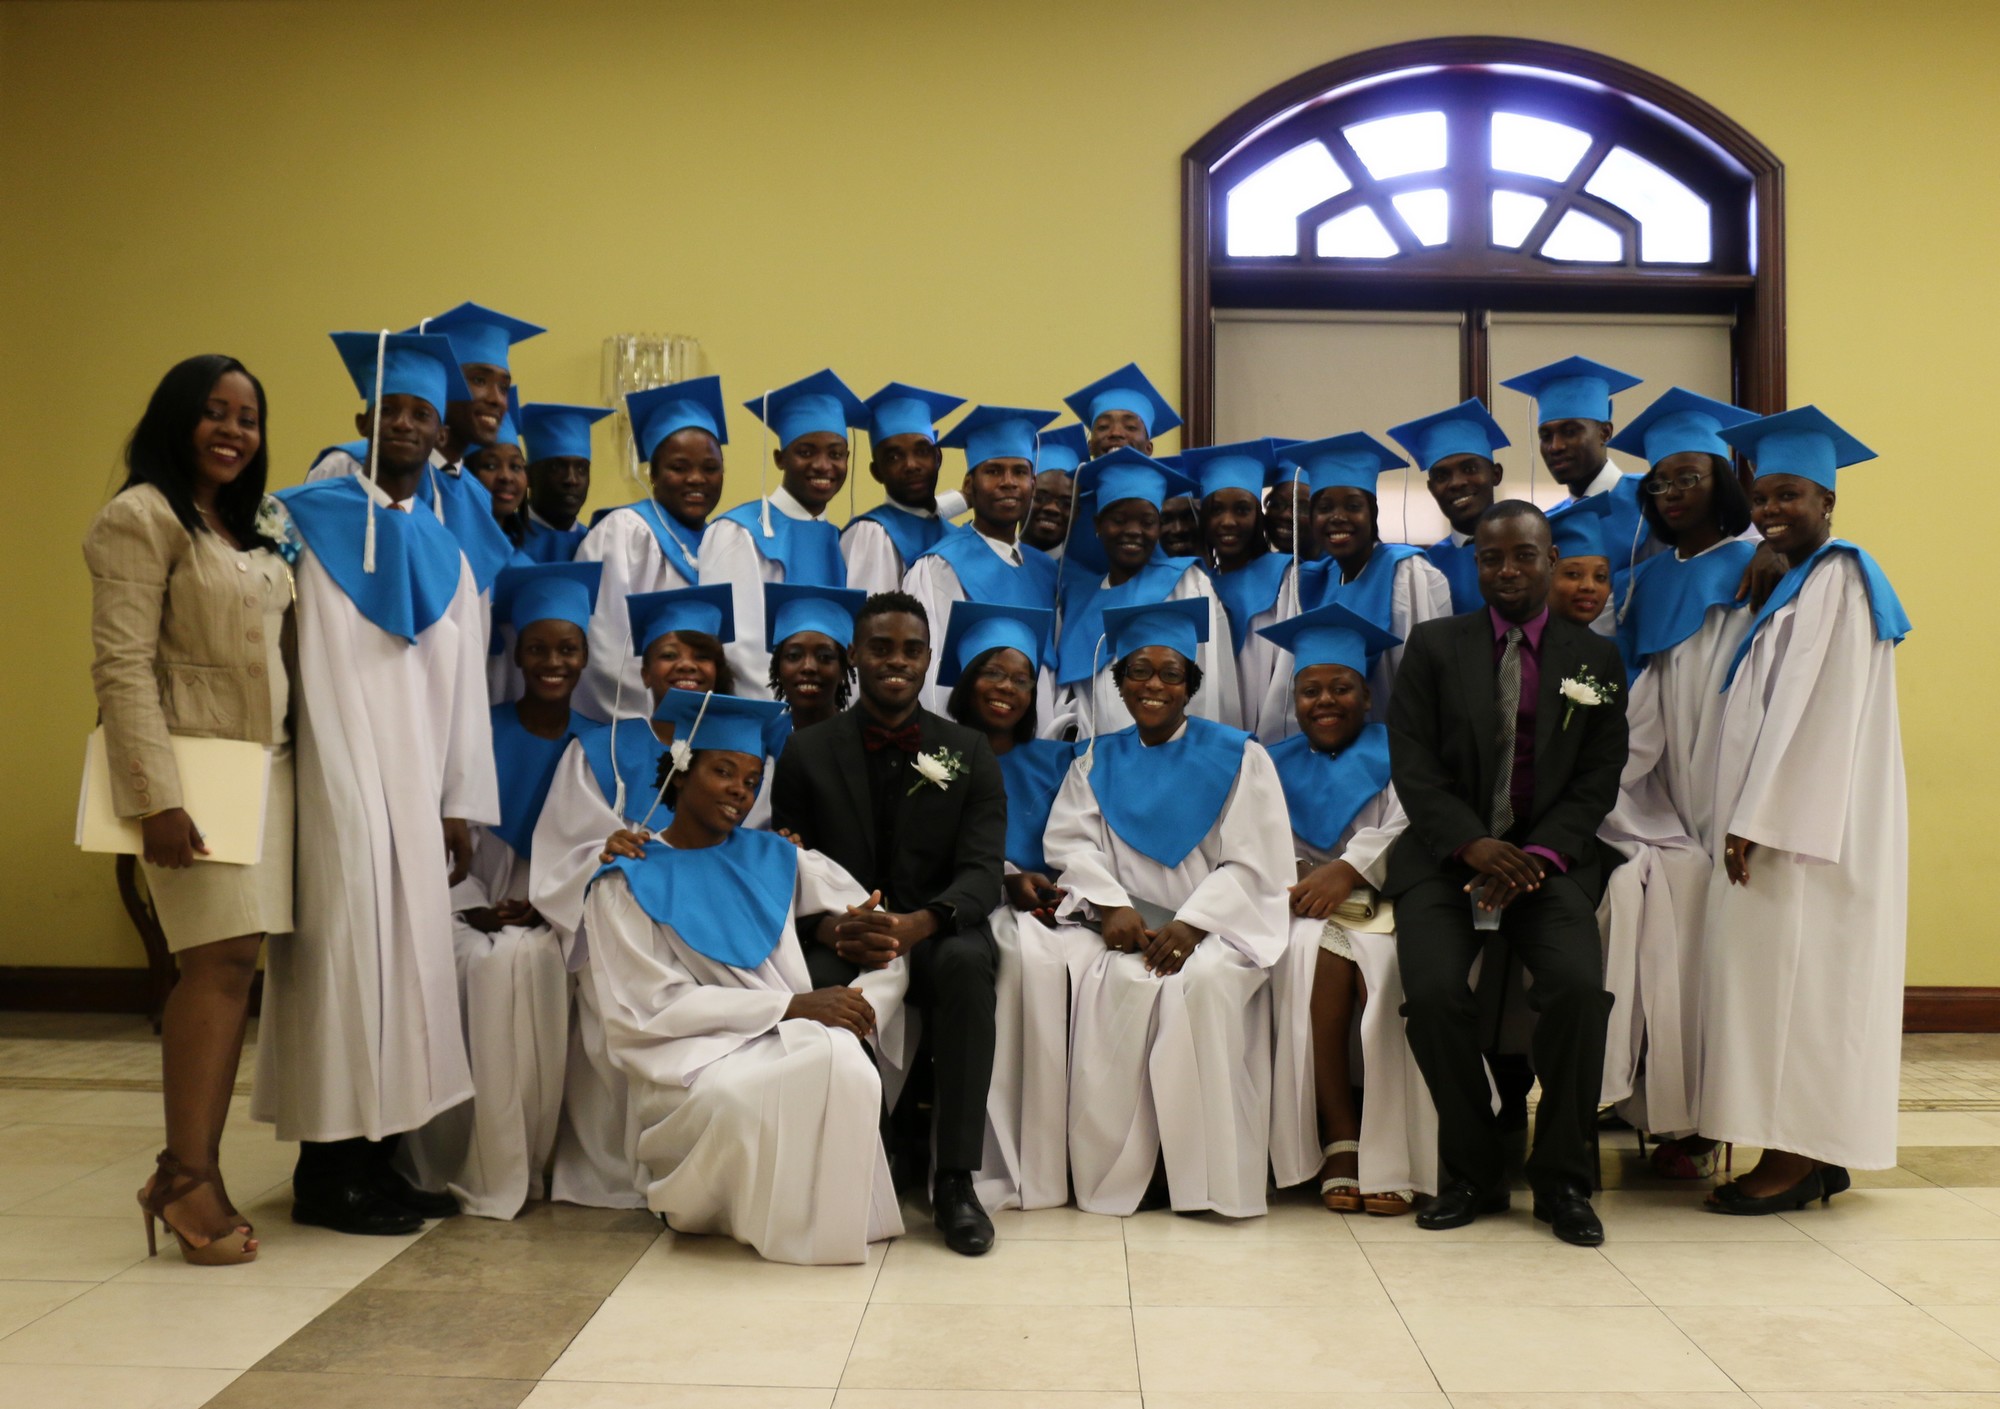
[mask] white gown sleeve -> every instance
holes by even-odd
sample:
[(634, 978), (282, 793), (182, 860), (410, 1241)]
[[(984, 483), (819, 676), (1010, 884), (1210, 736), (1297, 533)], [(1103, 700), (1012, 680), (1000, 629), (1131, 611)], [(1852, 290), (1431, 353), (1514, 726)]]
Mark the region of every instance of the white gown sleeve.
[(1407, 827), (1407, 819), (1391, 783), (1361, 808), (1355, 818), (1340, 857), (1356, 870), (1369, 885), (1379, 889), (1386, 877), (1388, 852)]
[(451, 674), (436, 685), (451, 692), (448, 731), (443, 760), (441, 816), (492, 825), (501, 821), (485, 675), (487, 638), (480, 598), (470, 568), (461, 555), (460, 584), (447, 611), (458, 636), (454, 659), (443, 664)]
[(770, 697), (763, 605), (764, 561), (744, 528), (731, 519), (712, 522), (704, 538), (698, 569), (699, 585), (728, 584), (732, 593), (735, 639), (723, 648), (736, 678), (736, 693), (742, 698), (765, 699)]
[[(847, 584), (850, 588), (873, 594), (898, 589), (903, 575), (903, 566), (900, 554), (884, 529), (873, 520), (856, 519), (842, 531), (840, 542), (842, 555), (846, 564)], [(933, 632), (940, 640), (941, 634)]]
[[(1268, 745), (1298, 732), (1291, 688), (1292, 657), (1290, 652), (1278, 650), (1270, 674), (1264, 684), (1262, 700), (1256, 711), (1258, 740)], [(1273, 613), (1274, 620), (1285, 621), (1298, 615), (1300, 610), (1296, 563), (1284, 569)]]
[(1238, 779), (1212, 831), (1220, 847), (1217, 864), (1178, 909), (1176, 917), (1221, 939), (1262, 967), (1270, 967), (1283, 953), (1291, 933), (1287, 890), (1295, 876), (1288, 812), (1275, 767), (1262, 745), (1246, 742)]
[(602, 574), (588, 632), (589, 660), (575, 696), (575, 709), (600, 723), (612, 722), (614, 707), (621, 707), (628, 716), (649, 713), (651, 700), (643, 684), (641, 663), (632, 648), (626, 602), (635, 591), (651, 590), (641, 584), (640, 568), (646, 553), (659, 553), (646, 525), (633, 513), (612, 513), (588, 532), (578, 547), (574, 561), (602, 563)]
[(1072, 763), (1052, 808), (1044, 839), (1044, 853), (1052, 871), (1060, 875), (1066, 894), (1058, 909), (1058, 918), (1070, 918), (1079, 914), (1101, 916), (1106, 910), (1131, 905), (1130, 897), (1118, 880), (1105, 842), (1105, 823), (1081, 760)]
[(905, 574), (901, 588), (923, 604), (929, 623), (934, 647), (922, 697), (925, 709), (943, 716), (950, 691), (937, 686), (937, 677), (942, 657), (942, 646), (948, 626), (952, 604), (964, 598), (963, 589), (952, 566), (941, 557), (933, 555), (918, 559)]
[(562, 941), (571, 969), (580, 968), (586, 955), (577, 938), (584, 912), (586, 887), (599, 868), (605, 841), (623, 824), (598, 788), (579, 741), (572, 741), (560, 759), (532, 838), (528, 898)]
[(1188, 714), (1239, 728), (1243, 716), (1233, 638), (1228, 616), (1207, 573), (1197, 565), (1186, 570), (1169, 595), (1169, 601), (1203, 597), (1210, 603), (1209, 641), (1198, 648), (1203, 676), (1202, 688), (1189, 706)]

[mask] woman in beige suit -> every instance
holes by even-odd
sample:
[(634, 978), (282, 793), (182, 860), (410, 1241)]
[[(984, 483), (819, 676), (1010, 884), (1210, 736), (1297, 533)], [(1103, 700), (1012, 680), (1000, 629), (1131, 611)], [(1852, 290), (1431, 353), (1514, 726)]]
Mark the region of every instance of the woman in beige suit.
[[(258, 532), (267, 466), (264, 389), (237, 360), (213, 354), (185, 360), (165, 375), (127, 445), (127, 483), (94, 520), (82, 545), (93, 583), (93, 672), (117, 812), (143, 821), (145, 880), (181, 975), (162, 1016), (166, 1147), (140, 1197), (152, 1245), (155, 1218), (166, 1223), (190, 1263), (237, 1264), (256, 1257), (255, 1232), (231, 1204), (218, 1170), (219, 1146), (239, 1063), (252, 981), (263, 936), (292, 930), (293, 815), (287, 668), (291, 605), (290, 572), (277, 546)], [(254, 866), (206, 863), (200, 820), (186, 812), (169, 736), (177, 734), (257, 741), (272, 749), (263, 859)]]

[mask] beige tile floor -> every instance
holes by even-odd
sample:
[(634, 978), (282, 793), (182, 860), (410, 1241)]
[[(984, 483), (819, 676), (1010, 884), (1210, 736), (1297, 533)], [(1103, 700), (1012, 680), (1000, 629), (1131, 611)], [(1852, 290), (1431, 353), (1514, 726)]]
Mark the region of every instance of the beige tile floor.
[(409, 1239), (348, 1239), (287, 1222), (291, 1153), (238, 1109), (222, 1158), (236, 1196), (267, 1234), (263, 1257), (244, 1269), (190, 1269), (170, 1250), (148, 1260), (131, 1198), (161, 1140), (155, 1045), (130, 1022), (0, 1016), (0, 1405), (55, 1409), (191, 1409), (195, 1405), (368, 1409), (1203, 1409), (2000, 1409), (2000, 1038), (1911, 1038), (1906, 1045), (1900, 1163), (1822, 1209), (1755, 1221), (1701, 1214), (1696, 1192), (1651, 1179), (1625, 1134), (1605, 1141), (1607, 1245), (1585, 1251), (1556, 1245), (1522, 1208), (1455, 1234), (1424, 1234), (1409, 1220), (1337, 1219), (1301, 1196), (1281, 1196), (1269, 1217), (1239, 1225), (1153, 1213), (1122, 1221), (1062, 1210), (1000, 1216), (997, 1250), (978, 1262), (954, 1257), (911, 1210), (912, 1233), (853, 1268), (766, 1265), (736, 1244), (664, 1234), (648, 1216), (540, 1206), (510, 1225), (457, 1218)]

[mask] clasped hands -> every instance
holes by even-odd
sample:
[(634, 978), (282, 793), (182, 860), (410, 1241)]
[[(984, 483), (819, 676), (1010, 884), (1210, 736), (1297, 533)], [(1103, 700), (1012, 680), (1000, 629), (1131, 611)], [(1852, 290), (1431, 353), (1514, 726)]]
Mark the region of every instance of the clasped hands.
[(902, 914), (881, 909), (882, 893), (874, 890), (862, 905), (846, 907), (843, 913), (822, 915), (814, 937), (818, 942), (833, 950), (838, 956), (865, 969), (880, 969), (908, 953), (916, 944), (935, 935), (939, 918), (930, 909)]
[(1545, 876), (1544, 864), (1540, 859), (1507, 842), (1491, 837), (1484, 837), (1466, 845), (1459, 858), (1479, 875), (1463, 887), (1464, 892), (1474, 896), (1476, 908), (1491, 912), (1499, 911), (1524, 894), (1538, 890)]
[(1157, 976), (1166, 977), (1179, 972), (1196, 946), (1207, 937), (1207, 933), (1176, 918), (1157, 930), (1147, 930), (1137, 910), (1128, 906), (1108, 908), (1103, 917), (1101, 933), (1106, 946), (1115, 951), (1141, 953), (1146, 968)]

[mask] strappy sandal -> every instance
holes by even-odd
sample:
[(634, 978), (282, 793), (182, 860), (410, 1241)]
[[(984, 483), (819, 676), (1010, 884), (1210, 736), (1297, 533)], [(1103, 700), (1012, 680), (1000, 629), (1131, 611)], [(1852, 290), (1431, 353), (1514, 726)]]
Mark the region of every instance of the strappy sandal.
[(1390, 1217), (1407, 1215), (1414, 1211), (1412, 1190), (1365, 1194), (1362, 1199), (1363, 1208), (1368, 1215)]
[[(1365, 1209), (1357, 1178), (1343, 1176), (1334, 1176), (1322, 1180), (1320, 1186), (1322, 1201), (1327, 1210), (1339, 1213), (1359, 1213)], [(1322, 1148), (1323, 1159), (1340, 1154), (1359, 1154), (1359, 1144), (1355, 1139), (1331, 1142)]]
[(196, 1246), (167, 1219), (164, 1209), (205, 1185), (218, 1184), (216, 1168), (190, 1169), (164, 1150), (157, 1157), (155, 1175), (137, 1195), (144, 1220), (149, 1257), (158, 1255), (155, 1223), (164, 1224), (179, 1245), (184, 1260), (190, 1264), (210, 1266), (238, 1265), (254, 1261), (258, 1251), (250, 1246), (251, 1231), (241, 1226)]
[(1687, 1181), (1705, 1179), (1715, 1175), (1722, 1147), (1720, 1143), (1711, 1144), (1706, 1151), (1698, 1153), (1689, 1150), (1685, 1141), (1677, 1139), (1656, 1143), (1649, 1159), (1653, 1172), (1660, 1177), (1673, 1180)]

